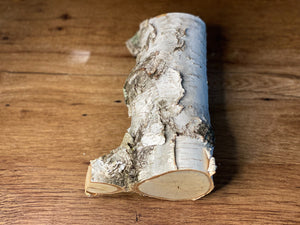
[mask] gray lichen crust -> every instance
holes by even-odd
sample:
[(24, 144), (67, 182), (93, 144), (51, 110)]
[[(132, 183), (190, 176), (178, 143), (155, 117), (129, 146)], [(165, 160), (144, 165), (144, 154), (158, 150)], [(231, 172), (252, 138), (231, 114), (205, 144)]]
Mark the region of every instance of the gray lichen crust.
[[(121, 145), (110, 153), (92, 161), (91, 182), (105, 183), (119, 186), (125, 191), (131, 191), (138, 183), (167, 172), (185, 169), (197, 170), (210, 175), (214, 174), (216, 168), (213, 156), (214, 137), (210, 122), (208, 107), (208, 96), (206, 72), (206, 43), (205, 24), (197, 17), (188, 14), (176, 13), (171, 13), (163, 16), (152, 18), (141, 23), (139, 31), (127, 42), (128, 49), (136, 58), (136, 64), (126, 80), (123, 91), (129, 115), (131, 119), (131, 125), (124, 137)], [(202, 152), (206, 154), (202, 158)]]

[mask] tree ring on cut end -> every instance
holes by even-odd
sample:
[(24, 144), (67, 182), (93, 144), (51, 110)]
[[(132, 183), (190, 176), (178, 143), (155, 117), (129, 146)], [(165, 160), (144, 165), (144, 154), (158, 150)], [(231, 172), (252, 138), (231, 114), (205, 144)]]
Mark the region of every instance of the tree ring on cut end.
[(145, 195), (152, 197), (169, 200), (188, 200), (192, 199), (195, 200), (207, 194), (212, 190), (214, 186), (209, 174), (205, 173), (201, 171), (193, 170), (179, 170), (175, 171), (171, 171), (157, 176), (139, 183), (137, 187), (138, 191)]
[(91, 165), (89, 165), (86, 177), (86, 181), (85, 192), (88, 194), (94, 195), (101, 194), (112, 194), (117, 193), (122, 191), (123, 190), (119, 187), (115, 185), (106, 183), (95, 182), (91, 182)]

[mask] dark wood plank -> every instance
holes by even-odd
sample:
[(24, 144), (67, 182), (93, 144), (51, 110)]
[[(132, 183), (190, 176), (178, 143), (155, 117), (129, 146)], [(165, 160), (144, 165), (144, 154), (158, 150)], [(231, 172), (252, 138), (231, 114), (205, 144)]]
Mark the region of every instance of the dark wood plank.
[[(299, 190), (300, 108), (300, 6), (298, 1), (151, 1), (28, 1), (0, 1), (0, 190), (0, 224), (201, 224), (300, 224)], [(216, 146), (215, 153), (218, 169), (215, 179), (216, 188), (211, 194), (196, 202), (171, 202), (147, 198), (133, 194), (124, 194), (90, 199), (84, 195), (84, 181), (88, 162), (118, 146), (126, 129), (131, 125), (123, 99), (122, 87), (127, 75), (135, 62), (126, 49), (124, 42), (133, 35), (142, 20), (169, 11), (181, 11), (198, 15), (207, 23), (208, 43), (208, 72), (211, 116), (216, 135)]]

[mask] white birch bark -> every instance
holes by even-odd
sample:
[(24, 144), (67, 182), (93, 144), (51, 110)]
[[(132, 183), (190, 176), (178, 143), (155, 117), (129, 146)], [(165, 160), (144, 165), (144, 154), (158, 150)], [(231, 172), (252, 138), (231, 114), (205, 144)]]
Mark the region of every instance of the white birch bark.
[(120, 146), (107, 155), (91, 161), (86, 180), (86, 194), (108, 194), (125, 191), (134, 191), (149, 196), (171, 200), (197, 199), (209, 193), (213, 188), (212, 176), (216, 168), (213, 156), (213, 135), (210, 123), (208, 104), (208, 91), (206, 71), (206, 34), (205, 23), (199, 18), (189, 14), (179, 13), (169, 13), (141, 22), (139, 31), (127, 42), (128, 49), (136, 58), (136, 64), (129, 76), (124, 86), (124, 95), (131, 121), (131, 125), (124, 137)]

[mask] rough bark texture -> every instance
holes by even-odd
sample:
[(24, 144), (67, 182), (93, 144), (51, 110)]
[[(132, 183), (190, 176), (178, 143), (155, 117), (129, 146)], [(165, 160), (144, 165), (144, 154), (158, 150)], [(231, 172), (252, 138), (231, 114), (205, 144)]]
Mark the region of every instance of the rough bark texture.
[[(213, 186), (212, 176), (215, 172), (216, 167), (213, 155), (214, 136), (211, 127), (208, 106), (208, 92), (206, 72), (206, 34), (204, 22), (197, 17), (188, 14), (178, 13), (169, 13), (141, 22), (139, 31), (127, 42), (127, 46), (132, 55), (136, 56), (136, 65), (128, 77), (124, 86), (124, 95), (131, 121), (131, 126), (126, 133), (120, 146), (107, 155), (91, 161), (89, 178), (86, 184), (86, 194), (93, 194), (115, 193), (121, 191), (135, 191), (150, 196), (172, 200), (196, 199), (206, 194), (212, 190)], [(171, 196), (167, 194), (154, 192), (146, 193), (150, 186), (146, 183), (153, 179), (177, 171), (189, 171), (193, 174), (199, 173), (201, 182), (207, 183), (207, 187), (204, 187), (195, 194), (185, 195), (183, 190)], [(177, 184), (170, 184), (180, 189), (182, 182), (192, 182), (179, 177), (183, 173), (179, 173), (175, 175)], [(118, 188), (110, 190), (101, 191), (101, 184), (107, 184)], [(154, 181), (159, 183), (156, 189), (168, 189), (164, 186), (160, 188), (161, 178)], [(98, 191), (88, 187), (93, 183), (98, 185)], [(198, 175), (193, 175), (190, 179), (198, 179)]]

